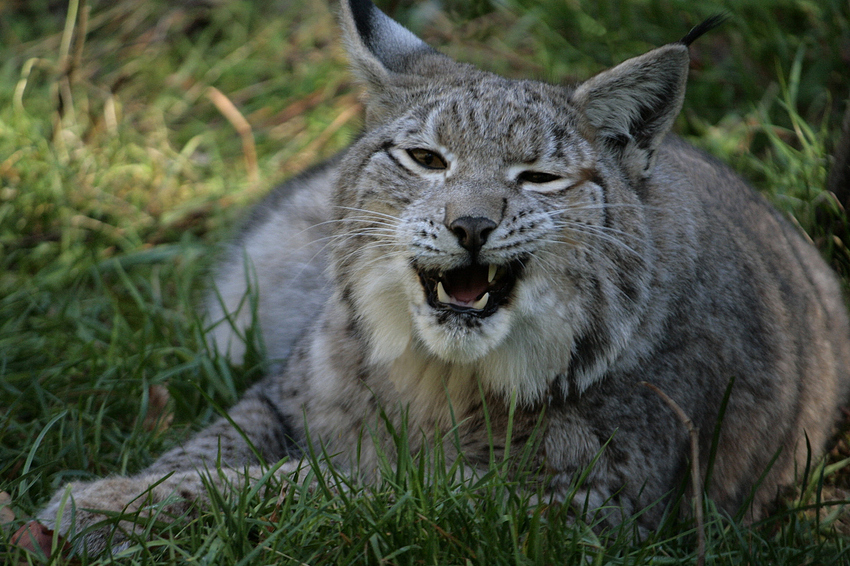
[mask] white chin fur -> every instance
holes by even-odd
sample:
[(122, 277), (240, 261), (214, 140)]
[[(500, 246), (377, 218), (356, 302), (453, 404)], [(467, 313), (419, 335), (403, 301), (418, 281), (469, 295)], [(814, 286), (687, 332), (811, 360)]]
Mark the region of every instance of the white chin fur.
[(468, 324), (460, 318), (440, 323), (438, 312), (428, 305), (418, 278), (410, 277), (406, 265), (388, 265), (384, 262), (379, 269), (372, 269), (367, 277), (359, 277), (355, 292), (358, 310), (361, 319), (369, 329), (371, 350), (370, 359), (373, 363), (389, 363), (403, 354), (413, 338), (420, 344), (421, 349), (441, 360), (452, 363), (468, 363), (482, 358), (503, 342), (511, 327), (512, 316), (509, 310), (503, 309), (486, 318), (473, 320), (472, 324)]
[[(515, 392), (521, 404), (538, 403), (545, 395), (552, 380), (568, 368), (570, 349), (555, 346), (571, 342), (572, 331), (563, 305), (559, 305), (547, 285), (538, 286), (526, 282), (518, 288), (513, 304), (536, 305), (520, 309), (505, 307), (488, 317), (468, 322), (459, 317), (439, 323), (440, 314), (427, 303), (418, 279), (406, 277), (405, 266), (383, 264), (382, 268), (374, 270), (359, 281), (370, 281), (368, 285), (357, 285), (358, 307), (361, 319), (369, 330), (371, 347), (370, 361), (375, 364), (390, 363), (414, 352), (425, 356), (412, 366), (406, 367), (405, 372), (430, 367), (442, 378), (451, 373), (449, 368), (438, 364), (450, 364), (458, 371), (469, 371), (468, 383), (474, 383), (473, 376), (477, 375), (486, 389), (509, 397)], [(546, 311), (559, 313), (562, 324), (541, 324)], [(422, 376), (417, 374), (397, 376), (401, 388), (407, 383), (420, 383)], [(534, 356), (541, 349), (549, 354), (543, 357)]]
[(501, 344), (510, 331), (512, 320), (511, 312), (503, 308), (487, 318), (474, 319), (469, 324), (461, 318), (440, 323), (438, 313), (424, 301), (413, 306), (413, 322), (417, 337), (431, 354), (445, 361), (455, 363), (469, 363), (480, 359), (491, 352)]
[(380, 262), (377, 267), (368, 271), (365, 276), (358, 277), (358, 283), (354, 288), (354, 296), (357, 307), (358, 317), (368, 330), (371, 349), (370, 358), (371, 363), (388, 363), (402, 355), (409, 345), (413, 331), (409, 311), (409, 297), (404, 285), (399, 284), (407, 268), (402, 262)]

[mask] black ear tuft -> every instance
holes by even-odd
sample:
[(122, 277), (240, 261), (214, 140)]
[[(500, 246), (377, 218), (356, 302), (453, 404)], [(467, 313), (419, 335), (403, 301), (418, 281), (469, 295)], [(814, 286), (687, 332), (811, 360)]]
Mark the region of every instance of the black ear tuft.
[(358, 33), (364, 44), (371, 48), (374, 42), (373, 33), (374, 26), (373, 21), (373, 15), (376, 10), (376, 8), (370, 0), (348, 0), (352, 16)]
[(696, 26), (684, 37), (678, 42), (686, 46), (690, 45), (701, 36), (724, 23), (730, 17), (726, 12), (712, 16)]
[(426, 54), (437, 54), (434, 50), (403, 26), (393, 20), (379, 9), (369, 0), (342, 0), (342, 24), (348, 44), (350, 57), (355, 68), (368, 69), (367, 75), (377, 77), (386, 71), (403, 74), (409, 71), (409, 65)]

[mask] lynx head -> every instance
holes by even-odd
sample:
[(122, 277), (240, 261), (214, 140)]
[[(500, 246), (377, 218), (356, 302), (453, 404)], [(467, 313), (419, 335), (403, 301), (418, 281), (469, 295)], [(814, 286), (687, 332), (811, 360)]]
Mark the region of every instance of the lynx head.
[(434, 50), (366, 0), (343, 1), (342, 24), (354, 72), (366, 86), (367, 130), (345, 156), (335, 197), (336, 232), (331, 261), (339, 296), (348, 306), (371, 345), (373, 362), (389, 362), (408, 350), (448, 364), (469, 366), (492, 390), (517, 392), (524, 401), (537, 400), (557, 377), (581, 390), (597, 379), (630, 338), (646, 306), (653, 254), (646, 230), (640, 191), (652, 178), (655, 152), (681, 108), (689, 60), (686, 42), (668, 45), (627, 61), (573, 88), (506, 79), (451, 60)]

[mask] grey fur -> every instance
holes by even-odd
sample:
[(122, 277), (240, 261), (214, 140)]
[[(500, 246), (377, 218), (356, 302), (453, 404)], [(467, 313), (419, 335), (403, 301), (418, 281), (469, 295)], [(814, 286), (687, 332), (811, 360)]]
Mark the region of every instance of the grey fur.
[[(574, 505), (597, 507), (612, 499), (626, 516), (670, 494), (681, 484), (687, 469), (687, 434), (667, 405), (639, 381), (651, 382), (676, 401), (699, 427), (701, 452), (707, 453), (725, 389), (735, 379), (721, 431), (709, 494), (721, 508), (733, 512), (743, 503), (775, 454), (779, 455), (755, 497), (749, 516), (757, 517), (806, 460), (806, 438), (819, 456), (850, 383), (850, 330), (837, 279), (803, 236), (726, 166), (667, 134), (682, 104), (689, 60), (686, 45), (676, 42), (627, 61), (573, 88), (505, 79), (453, 61), (427, 47), (367, 2), (356, 0), (342, 8), (342, 23), (354, 71), (366, 84), (368, 127), (363, 136), (332, 164), (295, 181), (261, 205), (220, 267), (208, 311), (215, 321), (228, 312), (234, 324), (220, 324), (210, 337), (223, 353), (242, 355), (236, 330), (250, 323), (250, 311), (237, 311), (251, 282), (258, 295), (259, 319), (271, 357), (287, 360), (285, 369), (254, 386), (229, 414), (269, 463), (295, 453), (306, 441), (303, 416), (311, 439), (337, 455), (337, 464), (370, 476), (376, 469), (375, 447), (365, 442), (356, 463), (353, 449), (365, 429), (382, 443), (378, 406), (394, 421), (407, 409), (413, 449), (458, 422), (463, 456), (475, 463), (488, 462), (489, 446), (482, 406), (483, 391), (497, 445), (506, 432), (509, 398), (519, 399), (513, 438), (528, 438), (541, 414), (545, 415), (538, 462), (546, 466), (552, 498), (564, 498), (576, 474), (601, 453)], [(214, 468), (219, 452), (225, 476), (260, 473), (255, 454), (225, 419), (165, 455), (141, 475), (72, 486), (76, 507), (120, 509), (155, 480), (174, 471), (150, 496), (157, 502), (173, 493), (185, 500), (205, 499), (196, 469)], [(79, 542), (93, 552), (105, 549), (106, 533), (98, 530)], [(61, 494), (40, 514), (40, 521), (53, 526)], [(640, 516), (644, 527), (655, 526), (664, 504)], [(493, 283), (486, 282), (489, 265), (498, 266)], [(278, 473), (289, 473), (299, 464), (292, 459)], [(90, 524), (97, 515), (85, 515), (76, 528)]]

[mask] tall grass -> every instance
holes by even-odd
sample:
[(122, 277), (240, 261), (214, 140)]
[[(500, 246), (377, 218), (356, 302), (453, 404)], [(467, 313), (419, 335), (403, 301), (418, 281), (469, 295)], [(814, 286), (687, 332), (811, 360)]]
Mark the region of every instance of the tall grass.
[[(322, 2), (178, 2), (123, 0), (114, 2), (36, 0), (0, 6), (0, 369), (0, 492), (8, 493), (15, 518), (2, 529), (3, 542), (66, 481), (139, 471), (168, 447), (230, 405), (263, 370), (258, 355), (236, 368), (206, 349), (197, 306), (218, 249), (243, 210), (277, 182), (343, 148), (359, 129), (359, 105), (337, 36), (332, 9)], [(801, 223), (844, 274), (850, 274), (846, 243), (836, 239), (824, 217), (846, 223), (846, 213), (822, 191), (842, 103), (849, 93), (847, 52), (850, 41), (850, 6), (838, 0), (717, 3), (674, 0), (655, 2), (480, 0), (472, 2), (447, 1), (383, 6), (450, 55), (511, 76), (534, 76), (560, 82), (589, 75), (617, 61), (683, 36), (692, 25), (723, 8), (732, 14), (731, 22), (696, 43), (688, 100), (676, 128), (690, 140), (732, 164)], [(283, 485), (272, 474), (257, 486), (239, 486), (240, 498), (213, 497), (213, 507), (192, 518), (151, 523), (153, 542), (136, 541), (118, 557), (78, 563), (195, 563), (592, 564), (693, 563), (696, 559), (694, 525), (674, 519), (638, 542), (630, 524), (603, 536), (559, 509), (527, 505), (535, 493), (500, 464), (473, 486), (430, 473), (433, 454), (407, 456), (401, 473), (366, 488), (332, 475), (326, 484)], [(845, 498), (849, 475), (831, 468), (827, 474), (810, 473), (808, 483), (766, 522), (749, 528), (708, 509), (708, 563), (847, 564), (847, 516), (819, 502)], [(42, 558), (5, 548), (0, 560), (67, 563), (60, 555)], [(831, 462), (848, 455), (846, 438), (838, 436)], [(173, 413), (170, 426), (150, 424)]]

